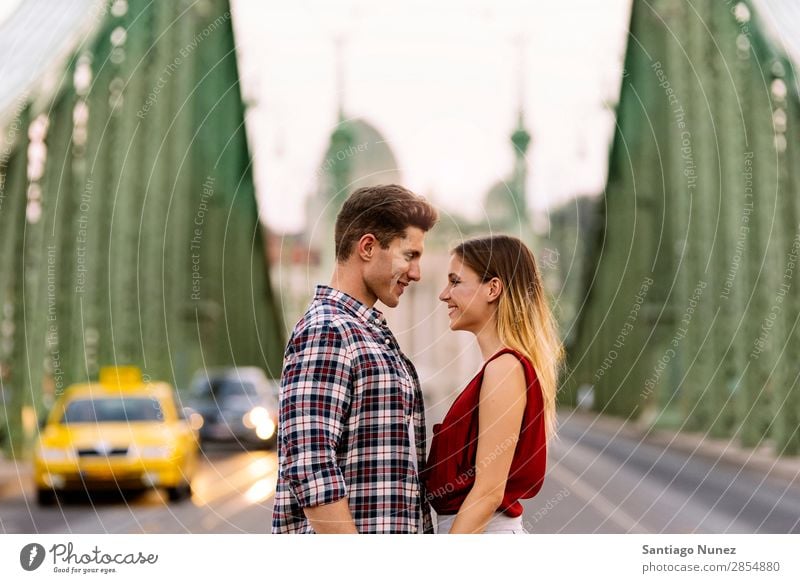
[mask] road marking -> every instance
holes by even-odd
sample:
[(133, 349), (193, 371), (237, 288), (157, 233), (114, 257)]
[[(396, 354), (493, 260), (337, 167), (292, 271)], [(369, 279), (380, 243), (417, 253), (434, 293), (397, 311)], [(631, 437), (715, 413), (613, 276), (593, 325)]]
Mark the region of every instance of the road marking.
[(265, 501), (274, 495), (277, 484), (277, 474), (273, 474), (272, 476), (262, 479), (257, 482), (246, 492), (244, 496), (247, 501), (252, 504), (258, 504)]
[[(260, 502), (253, 502), (247, 497), (256, 498), (263, 494), (265, 500), (274, 494), (277, 483), (278, 466), (276, 456), (272, 454), (255, 460), (229, 477), (213, 495), (199, 496), (199, 500), (192, 499), (199, 507), (205, 506), (209, 514), (202, 519), (201, 524), (204, 529), (209, 531), (213, 530), (222, 522), (228, 522), (228, 518), (236, 514), (247, 507)], [(212, 506), (213, 502), (231, 493), (238, 494), (217, 508)], [(239, 492), (245, 484), (252, 484), (245, 492)]]
[(228, 518), (232, 517), (248, 507), (255, 505), (260, 505), (265, 501), (273, 496), (276, 490), (278, 473), (276, 464), (268, 474), (254, 483), (245, 493), (236, 496), (218, 508), (209, 508), (213, 513), (206, 516), (202, 521), (202, 526), (207, 530), (214, 530), (216, 526), (224, 521), (228, 523)]
[[(259, 454), (246, 453), (215, 461), (206, 460), (209, 465), (198, 470), (198, 474), (192, 482), (193, 492), (190, 505), (183, 503), (173, 507), (162, 497), (162, 504), (142, 510), (135, 507), (128, 507), (127, 519), (120, 522), (113, 521), (113, 532), (135, 533), (149, 532), (151, 520), (158, 522), (169, 519), (175, 519), (187, 532), (191, 530), (186, 526), (196, 519), (194, 513), (212, 513), (203, 522), (214, 515), (216, 511), (210, 505), (233, 492), (245, 489), (246, 485), (270, 472), (277, 472), (277, 459), (274, 453), (260, 455), (231, 474), (225, 474), (230, 466), (235, 467), (242, 462), (243, 457), (253, 457)], [(162, 530), (158, 528), (155, 532)]]
[(640, 526), (638, 522), (615, 504), (584, 482), (575, 474), (565, 468), (563, 464), (556, 463), (551, 467), (550, 476), (564, 484), (587, 504), (594, 507), (608, 520), (614, 523), (626, 533), (646, 534), (650, 532)]
[(277, 461), (274, 454), (256, 459), (223, 480), (215, 480), (213, 476), (200, 476), (193, 483), (193, 490), (192, 501), (195, 505), (200, 507), (209, 505), (215, 501), (246, 484), (277, 470)]

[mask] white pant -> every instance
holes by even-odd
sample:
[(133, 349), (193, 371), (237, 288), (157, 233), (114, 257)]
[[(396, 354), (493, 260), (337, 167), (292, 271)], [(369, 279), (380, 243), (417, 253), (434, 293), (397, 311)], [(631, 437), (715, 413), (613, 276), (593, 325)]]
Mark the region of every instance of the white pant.
[[(523, 527), (522, 516), (516, 517), (511, 517), (499, 512), (495, 512), (484, 530), (484, 534), (528, 534)], [(445, 515), (437, 516), (437, 534), (448, 534), (455, 520), (456, 515)]]

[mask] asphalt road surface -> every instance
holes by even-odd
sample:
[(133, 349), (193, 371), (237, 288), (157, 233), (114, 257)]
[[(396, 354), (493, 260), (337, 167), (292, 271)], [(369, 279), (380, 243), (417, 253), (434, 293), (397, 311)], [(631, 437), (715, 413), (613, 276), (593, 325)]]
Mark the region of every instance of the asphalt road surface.
[(201, 466), (193, 482), (192, 499), (169, 503), (165, 494), (154, 491), (64, 496), (55, 506), (42, 508), (36, 505), (34, 489), (30, 486), (13, 496), (0, 500), (0, 532), (17, 533), (269, 533), (272, 504), (277, 478), (277, 457), (274, 451), (243, 451), (237, 447), (213, 444), (201, 456)]
[(560, 439), (552, 445), (548, 473), (543, 490), (534, 498), (525, 502), (524, 524), (529, 532), (545, 533), (800, 533), (800, 474), (790, 481), (765, 476), (763, 472), (719, 460), (674, 450), (592, 427), (589, 420), (571, 417), (560, 425)]
[[(800, 478), (790, 481), (769, 477), (755, 470), (666, 448), (594, 427), (586, 419), (568, 418), (561, 424), (560, 439), (551, 446), (548, 472), (544, 487), (537, 497), (525, 502), (524, 527), (532, 533), (800, 533)], [(277, 474), (277, 461), (275, 452), (243, 451), (235, 447), (215, 446), (205, 451), (201, 468), (193, 484), (193, 498), (172, 504), (156, 490), (139, 493), (66, 497), (53, 507), (43, 508), (36, 506), (33, 488), (27, 482), (21, 490), (0, 499), (0, 533), (268, 533)]]

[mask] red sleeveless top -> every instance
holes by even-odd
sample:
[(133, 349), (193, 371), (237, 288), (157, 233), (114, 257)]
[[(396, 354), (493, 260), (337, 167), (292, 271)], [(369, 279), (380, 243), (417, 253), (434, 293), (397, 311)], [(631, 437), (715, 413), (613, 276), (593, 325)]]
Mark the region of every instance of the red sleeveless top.
[(514, 354), (523, 365), (527, 387), (527, 399), (521, 427), (502, 502), (497, 510), (511, 517), (521, 516), (523, 509), (519, 500), (534, 497), (542, 487), (546, 466), (546, 442), (543, 398), (538, 378), (530, 361), (522, 353), (506, 348), (492, 356), (457, 398), (449, 410), (441, 424), (434, 425), (431, 449), (426, 465), (419, 474), (425, 486), (427, 499), (438, 514), (448, 515), (457, 513), (475, 481), (478, 434), (478, 410), (480, 390), (486, 364), (505, 353)]

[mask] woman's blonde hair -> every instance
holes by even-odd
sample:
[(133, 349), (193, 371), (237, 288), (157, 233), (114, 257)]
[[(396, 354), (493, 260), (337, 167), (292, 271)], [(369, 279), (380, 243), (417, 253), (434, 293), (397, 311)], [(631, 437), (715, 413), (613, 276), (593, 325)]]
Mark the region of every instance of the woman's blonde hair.
[(503, 235), (496, 235), (487, 237), (467, 240), (458, 245), (453, 251), (461, 261), (475, 272), (484, 283), (497, 277), (505, 287), (498, 300), (497, 327), (499, 338), (503, 344), (525, 355), (531, 362), (537, 374), (543, 395), (545, 428), (548, 440), (556, 435), (556, 397), (560, 367), (564, 352), (555, 321), (546, 298), (541, 277), (534, 255), (526, 245), (516, 238)]

